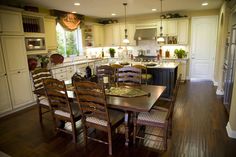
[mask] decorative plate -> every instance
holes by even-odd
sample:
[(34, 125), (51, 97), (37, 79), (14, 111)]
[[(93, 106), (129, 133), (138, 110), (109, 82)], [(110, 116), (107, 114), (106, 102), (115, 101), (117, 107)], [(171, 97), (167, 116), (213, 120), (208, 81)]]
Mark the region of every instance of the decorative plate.
[(64, 59), (64, 57), (62, 55), (58, 54), (52, 54), (50, 57), (51, 63), (55, 64), (59, 64), (63, 63)]

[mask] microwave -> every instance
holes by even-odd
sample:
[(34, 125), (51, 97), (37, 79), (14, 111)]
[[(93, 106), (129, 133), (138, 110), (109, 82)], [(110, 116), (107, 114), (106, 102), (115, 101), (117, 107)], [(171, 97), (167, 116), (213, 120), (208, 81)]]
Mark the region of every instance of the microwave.
[(46, 50), (45, 42), (45, 38), (43, 37), (25, 37), (25, 43), (26, 49), (27, 51), (38, 50)]

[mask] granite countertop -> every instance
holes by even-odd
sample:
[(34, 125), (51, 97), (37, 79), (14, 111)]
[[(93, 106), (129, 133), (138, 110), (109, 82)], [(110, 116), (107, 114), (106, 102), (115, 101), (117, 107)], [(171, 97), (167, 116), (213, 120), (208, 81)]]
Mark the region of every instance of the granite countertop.
[(164, 68), (168, 69), (172, 69), (177, 67), (179, 64), (180, 63), (173, 62), (165, 63), (161, 63), (151, 62), (152, 63), (157, 65), (153, 66), (149, 66), (146, 64), (150, 64), (150, 62), (148, 62), (144, 63), (146, 62), (132, 62), (133, 65), (138, 64), (146, 65), (147, 67), (148, 68), (163, 68), (164, 70)]
[(91, 62), (100, 61), (104, 59), (108, 59), (106, 58), (98, 58), (94, 59), (88, 59), (80, 60), (72, 62), (67, 62), (60, 64), (55, 65), (51, 65), (50, 69), (56, 69), (66, 67), (80, 64), (91, 63)]

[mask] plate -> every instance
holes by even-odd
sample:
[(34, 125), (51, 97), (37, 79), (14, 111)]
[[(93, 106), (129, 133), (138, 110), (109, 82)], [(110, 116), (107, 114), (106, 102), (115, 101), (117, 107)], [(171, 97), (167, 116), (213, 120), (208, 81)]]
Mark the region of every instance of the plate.
[(52, 54), (50, 57), (51, 63), (55, 64), (59, 64), (63, 63), (64, 59), (64, 57), (62, 55), (58, 54)]

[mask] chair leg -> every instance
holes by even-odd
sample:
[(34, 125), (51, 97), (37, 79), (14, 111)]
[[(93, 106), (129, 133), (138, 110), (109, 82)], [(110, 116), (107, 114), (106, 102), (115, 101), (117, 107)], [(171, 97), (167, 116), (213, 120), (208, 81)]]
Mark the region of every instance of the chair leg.
[(169, 126), (168, 122), (167, 122), (164, 129), (164, 133), (163, 137), (164, 139), (163, 146), (164, 144), (164, 150), (167, 150), (167, 146), (168, 132), (168, 124)]
[(137, 114), (138, 113), (134, 112), (133, 117), (133, 144), (137, 143), (136, 142), (136, 138), (137, 126)]
[(112, 130), (108, 129), (108, 139), (109, 151), (109, 155), (112, 155), (112, 138), (111, 131)]
[(85, 125), (83, 128), (83, 133), (85, 146), (87, 146), (87, 127)]
[(73, 142), (76, 143), (77, 143), (77, 135), (76, 126), (74, 121), (70, 122), (72, 123), (72, 128)]
[(41, 124), (42, 122), (42, 108), (38, 101), (37, 102), (39, 114), (39, 120)]

